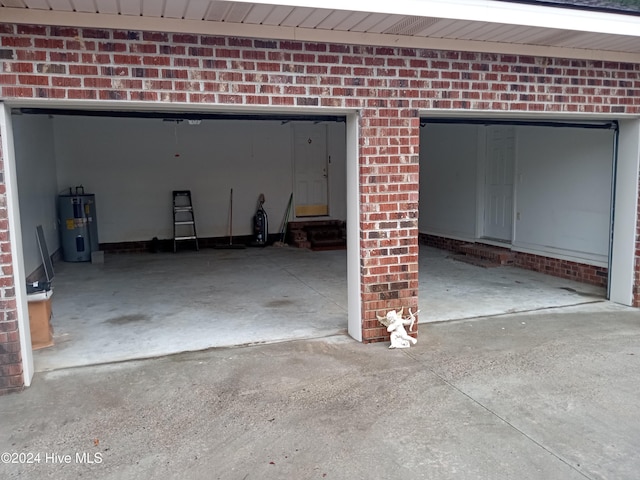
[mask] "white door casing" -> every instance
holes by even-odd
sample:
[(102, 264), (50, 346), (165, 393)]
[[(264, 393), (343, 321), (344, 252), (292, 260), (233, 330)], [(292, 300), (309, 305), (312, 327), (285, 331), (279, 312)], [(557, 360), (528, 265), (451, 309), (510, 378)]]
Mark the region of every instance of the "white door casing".
[(13, 131), (10, 111), (10, 107), (5, 104), (0, 103), (0, 139), (3, 155), (9, 229), (11, 238), (10, 246), (14, 279), (16, 306), (23, 374), (24, 386), (30, 386), (34, 373), (34, 364), (26, 290), (26, 277), (24, 263), (23, 247), (17, 184), (16, 161), (13, 139)]
[(294, 124), (294, 191), (295, 213), (296, 217), (319, 216), (325, 216), (329, 214), (328, 207), (328, 183), (327, 130), (325, 124), (304, 123)]

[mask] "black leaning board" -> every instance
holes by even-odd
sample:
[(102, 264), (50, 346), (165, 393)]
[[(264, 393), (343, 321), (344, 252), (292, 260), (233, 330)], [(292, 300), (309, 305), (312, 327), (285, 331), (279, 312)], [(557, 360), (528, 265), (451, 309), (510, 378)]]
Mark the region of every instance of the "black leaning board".
[(42, 225), (38, 225), (36, 228), (36, 235), (46, 277), (46, 281), (50, 283), (54, 276), (53, 266), (44, 235)]

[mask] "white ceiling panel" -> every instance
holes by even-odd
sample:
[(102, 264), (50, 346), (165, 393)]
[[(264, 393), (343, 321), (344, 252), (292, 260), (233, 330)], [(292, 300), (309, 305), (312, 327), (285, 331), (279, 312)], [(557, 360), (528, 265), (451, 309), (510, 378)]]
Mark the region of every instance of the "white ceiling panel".
[(248, 13), (245, 17), (243, 23), (254, 24), (262, 24), (266, 18), (272, 11), (275, 8), (271, 5), (255, 5)]
[(505, 25), (496, 24), (492, 23), (481, 23), (478, 29), (473, 30), (473, 39), (481, 39), (492, 35), (496, 35), (496, 32), (505, 27)]
[(33, 9), (42, 9), (49, 10), (49, 6), (46, 0), (24, 0), (24, 2), (20, 2), (25, 4), (28, 8)]
[(556, 29), (544, 29), (530, 28), (517, 33), (512, 39), (512, 41), (518, 43), (531, 44), (544, 45), (548, 46), (548, 43), (542, 43), (548, 38), (552, 38), (557, 35), (565, 32), (564, 30)]
[(442, 36), (438, 34), (443, 30), (449, 28), (457, 22), (457, 20), (447, 19), (441, 19), (436, 22), (430, 22), (426, 25), (424, 29), (416, 33), (416, 35), (428, 37), (434, 36), (438, 38)]
[(619, 38), (609, 38), (607, 39), (603, 38), (599, 43), (593, 42), (593, 48), (597, 49), (602, 48), (605, 50), (616, 51), (638, 51), (638, 44), (637, 40), (633, 37), (621, 37)]
[(70, 1), (71, 0), (49, 0), (49, 3), (52, 10), (59, 11), (73, 11), (73, 7)]
[(359, 22), (349, 29), (350, 31), (359, 32), (367, 32), (369, 28), (373, 27), (375, 25), (383, 20), (387, 16), (379, 13), (372, 13), (364, 18)]
[(318, 24), (322, 22), (332, 11), (328, 9), (319, 9), (313, 9), (310, 15), (305, 18), (298, 26), (302, 28), (316, 28)]
[(158, 17), (162, 17), (164, 12), (164, 0), (142, 0), (142, 16)]
[(349, 12), (349, 14), (342, 20), (343, 21), (334, 28), (337, 30), (346, 31), (350, 31), (354, 26), (361, 22), (371, 14), (367, 12)]
[(103, 14), (107, 14), (114, 15), (120, 13), (118, 5), (116, 0), (96, 0), (96, 5), (99, 13)]
[(539, 29), (531, 27), (525, 28), (520, 28), (512, 32), (509, 36), (505, 37), (504, 42), (507, 43), (520, 43), (527, 44), (527, 39), (535, 35), (542, 36), (543, 34)]
[(75, 11), (87, 13), (96, 13), (97, 11), (94, 0), (73, 0), (72, 2), (73, 8)]
[(633, 38), (629, 39), (629, 37), (609, 37), (603, 36), (599, 37), (591, 36), (580, 41), (576, 37), (573, 42), (568, 42), (567, 46), (576, 48), (576, 44), (581, 46), (584, 44), (586, 48), (600, 49), (605, 50), (613, 50), (617, 48), (630, 48), (637, 47), (637, 39)]
[(367, 33), (382, 33), (393, 26), (402, 21), (404, 17), (396, 15), (387, 15), (378, 23), (367, 30)]
[(490, 31), (483, 34), (481, 33), (478, 34), (478, 40), (485, 41), (493, 41), (497, 42), (506, 41), (513, 36), (513, 34), (522, 27), (510, 25), (500, 25)]
[(50, 4), (49, 4), (48, 0), (24, 0), (20, 3), (26, 4), (28, 8), (40, 8), (50, 10), (51, 8)]
[(488, 0), (423, 0), (395, 0), (379, 4), (344, 0), (344, 8), (336, 8), (337, 2), (322, 3), (309, 0), (255, 0), (0, 0), (0, 8), (7, 12), (21, 10), (40, 13), (35, 22), (46, 24), (47, 10), (71, 15), (75, 12), (146, 17), (160, 21), (165, 18), (244, 25), (259, 29), (259, 25), (328, 31), (362, 33), (376, 35), (382, 40), (387, 35), (391, 46), (399, 37), (433, 38), (514, 45), (515, 44), (640, 54), (640, 16), (546, 7), (518, 2), (500, 2)]
[(466, 25), (462, 25), (453, 33), (447, 38), (464, 39), (471, 39), (476, 38), (477, 32), (482, 30), (486, 31), (496, 27), (496, 24), (490, 24), (482, 22), (476, 22), (472, 23), (467, 23)]
[[(575, 32), (574, 36), (566, 39), (562, 41), (562, 46), (572, 47), (575, 45), (579, 45), (584, 43), (586, 47), (587, 44), (592, 45), (596, 43), (600, 43), (604, 40), (610, 39), (610, 37), (594, 36), (591, 34), (587, 34), (579, 32)], [(616, 37), (616, 41), (620, 41), (620, 39)]]
[(212, 2), (207, 11), (205, 18), (208, 21), (217, 21), (215, 22), (224, 21), (226, 13), (230, 9), (233, 4), (225, 2), (216, 1)]
[(349, 16), (349, 12), (341, 11), (337, 11), (333, 10), (322, 22), (320, 22), (316, 28), (329, 30), (333, 30), (345, 20)]
[(190, 20), (203, 20), (211, 3), (209, 0), (190, 0), (187, 5), (187, 8), (184, 15), (184, 18)]
[(435, 28), (431, 32), (430, 30), (430, 35), (445, 38), (456, 38), (456, 33), (467, 26), (468, 22), (461, 20), (455, 20), (447, 24), (444, 22), (436, 24)]
[(314, 9), (306, 7), (296, 7), (281, 23), (282, 26), (291, 27), (295, 27), (299, 25), (308, 17), (313, 13)]
[(640, 48), (638, 48), (638, 40), (634, 37), (628, 37), (626, 41), (621, 41), (615, 44), (610, 46), (608, 50), (613, 51), (625, 51), (630, 52), (634, 51), (636, 52), (640, 52)]
[(120, 8), (118, 13), (125, 15), (131, 15), (138, 16), (142, 14), (142, 8), (140, 0), (127, 0), (125, 1), (120, 1), (119, 4)]
[(423, 35), (423, 31), (424, 32), (433, 27), (437, 24), (442, 21), (441, 19), (429, 17), (413, 17), (413, 20), (409, 22), (404, 22), (404, 25), (401, 31), (397, 34), (412, 36), (419, 35)]
[(263, 22), (263, 24), (268, 25), (280, 25), (291, 13), (295, 9), (292, 7), (276, 6), (266, 17)]
[(24, 8), (27, 6), (26, 5), (23, 0), (2, 0), (1, 2), (0, 0), (0, 5), (7, 7), (20, 8)]
[(560, 31), (548, 36), (538, 39), (537, 42), (542, 45), (552, 46), (553, 45), (563, 45), (567, 42), (579, 35), (579, 32), (571, 31)]
[[(188, 0), (170, 0), (165, 3), (163, 14), (164, 17), (178, 19), (183, 18), (187, 7)], [(161, 2), (162, 4), (162, 0), (158, 0)], [(159, 1), (155, 0), (153, 1)]]
[(253, 6), (252, 4), (244, 3), (233, 3), (230, 8), (226, 13), (224, 20), (225, 22), (234, 23), (242, 23), (244, 19), (247, 15)]

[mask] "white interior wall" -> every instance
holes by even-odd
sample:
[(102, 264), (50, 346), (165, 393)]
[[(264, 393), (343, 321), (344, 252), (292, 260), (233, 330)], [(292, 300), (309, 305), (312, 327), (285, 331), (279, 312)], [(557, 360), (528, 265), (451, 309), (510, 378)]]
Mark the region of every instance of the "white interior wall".
[(613, 132), (609, 130), (520, 126), (517, 130), (516, 208), (517, 212), (513, 247), (537, 253), (554, 254), (607, 267), (610, 231), (611, 180), (613, 153)]
[(56, 179), (56, 167), (54, 151), (53, 121), (47, 116), (14, 115), (12, 118), (16, 159), (17, 180), (25, 271), (27, 275), (33, 273), (42, 263), (36, 236), (36, 225), (42, 225), (48, 250), (52, 254), (59, 248), (60, 244), (57, 228), (56, 213), (57, 184)]
[[(515, 250), (606, 266), (608, 255), (613, 136), (613, 131), (576, 128), (558, 128), (531, 126), (518, 126), (516, 133), (516, 168), (515, 203), (517, 212), (513, 244)], [(486, 127), (460, 124), (427, 124), (421, 131), (421, 155), (420, 232), (465, 240), (476, 240), (477, 207), (481, 207), (477, 196), (479, 160), (484, 152), (478, 152), (479, 138), (486, 134)]]
[[(229, 234), (230, 189), (233, 188), (233, 235), (252, 235), (252, 221), (260, 193), (264, 193), (266, 200), (264, 207), (269, 216), (269, 232), (278, 233), (293, 186), (292, 131), (293, 123), (270, 120), (204, 120), (198, 125), (191, 125), (187, 122), (165, 122), (161, 119), (60, 116), (54, 118), (57, 166), (57, 181), (60, 190), (82, 184), (86, 192), (95, 194), (100, 243), (147, 240), (154, 238), (172, 238), (172, 190), (187, 189), (192, 191), (198, 237), (223, 237)], [(332, 218), (344, 218), (346, 198), (345, 185), (345, 124), (329, 124), (329, 151), (332, 156), (332, 167), (330, 171)]]
[(421, 182), (419, 228), (420, 232), (468, 240), (474, 240), (476, 229), (476, 183), (478, 159), (477, 154), (477, 138), (480, 127), (473, 125), (428, 124), (420, 130), (420, 178)]

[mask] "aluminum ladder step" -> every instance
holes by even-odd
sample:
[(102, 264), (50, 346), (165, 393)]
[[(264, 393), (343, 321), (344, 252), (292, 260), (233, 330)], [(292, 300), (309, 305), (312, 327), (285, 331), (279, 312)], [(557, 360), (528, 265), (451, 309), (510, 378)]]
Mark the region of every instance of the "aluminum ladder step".
[(199, 250), (198, 240), (196, 232), (195, 218), (190, 190), (173, 190), (173, 243), (174, 253), (177, 252), (177, 243), (180, 241), (194, 241), (196, 250)]

